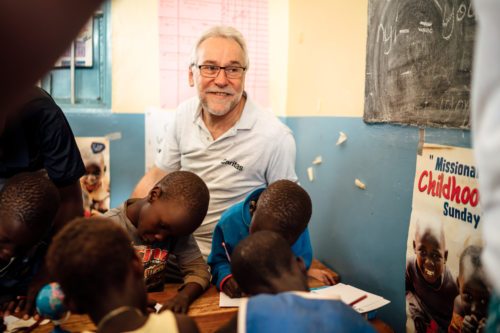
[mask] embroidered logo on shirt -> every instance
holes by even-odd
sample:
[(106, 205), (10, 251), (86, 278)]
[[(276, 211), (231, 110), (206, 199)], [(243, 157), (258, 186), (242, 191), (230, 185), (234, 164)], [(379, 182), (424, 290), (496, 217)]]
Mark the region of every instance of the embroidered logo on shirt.
[(232, 166), (236, 169), (240, 171), (243, 171), (243, 166), (242, 166), (238, 163), (236, 161), (232, 161), (225, 159), (220, 163), (223, 165), (228, 165)]

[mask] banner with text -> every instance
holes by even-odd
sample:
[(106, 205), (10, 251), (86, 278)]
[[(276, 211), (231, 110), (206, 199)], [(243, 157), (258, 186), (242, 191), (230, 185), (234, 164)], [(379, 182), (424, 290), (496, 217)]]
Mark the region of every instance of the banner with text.
[(490, 289), (487, 284), (481, 262), (480, 255), (482, 250), (481, 229), (481, 213), (479, 204), (478, 173), (474, 163), (472, 149), (426, 144), (423, 148), (422, 155), (417, 156), (416, 171), (413, 192), (412, 211), (407, 244), (406, 263), (406, 294), (407, 332), (460, 332), (469, 328), (474, 332), (485, 325)]

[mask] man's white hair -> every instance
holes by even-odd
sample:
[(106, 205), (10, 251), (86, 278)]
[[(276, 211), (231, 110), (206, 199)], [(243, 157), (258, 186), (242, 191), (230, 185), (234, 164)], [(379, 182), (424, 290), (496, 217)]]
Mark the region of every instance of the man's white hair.
[(198, 49), (202, 42), (209, 38), (216, 37), (222, 38), (231, 39), (237, 42), (241, 48), (243, 52), (244, 62), (243, 66), (248, 70), (249, 66), (249, 62), (248, 51), (245, 40), (242, 34), (234, 27), (228, 26), (218, 25), (220, 26), (214, 26), (204, 32), (199, 38), (192, 49), (191, 56), (190, 66), (197, 65), (198, 59)]

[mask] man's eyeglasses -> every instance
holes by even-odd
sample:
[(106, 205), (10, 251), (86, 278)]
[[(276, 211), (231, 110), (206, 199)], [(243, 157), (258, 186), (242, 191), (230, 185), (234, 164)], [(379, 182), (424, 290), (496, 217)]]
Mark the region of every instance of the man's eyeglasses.
[(245, 67), (235, 66), (228, 66), (204, 65), (197, 65), (198, 69), (200, 70), (200, 74), (204, 77), (209, 78), (213, 78), (217, 77), (221, 69), (224, 70), (226, 77), (230, 79), (237, 79), (241, 78), (246, 69)]

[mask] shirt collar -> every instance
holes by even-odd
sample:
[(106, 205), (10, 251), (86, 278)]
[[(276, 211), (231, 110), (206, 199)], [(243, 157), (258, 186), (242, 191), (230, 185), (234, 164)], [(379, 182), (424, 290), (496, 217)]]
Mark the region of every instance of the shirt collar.
[[(247, 130), (251, 129), (254, 125), (257, 119), (256, 110), (256, 106), (252, 101), (248, 99), (246, 92), (244, 90), (242, 98), (244, 97), (246, 99), (243, 111), (239, 119), (234, 126), (235, 129), (240, 130)], [(203, 120), (201, 115), (202, 113), (202, 108), (201, 103), (198, 98), (198, 104), (196, 112), (194, 113), (194, 117), (193, 122), (203, 127), (204, 125)]]

